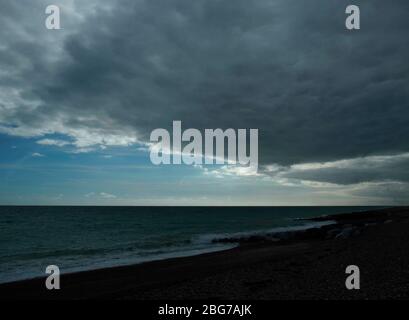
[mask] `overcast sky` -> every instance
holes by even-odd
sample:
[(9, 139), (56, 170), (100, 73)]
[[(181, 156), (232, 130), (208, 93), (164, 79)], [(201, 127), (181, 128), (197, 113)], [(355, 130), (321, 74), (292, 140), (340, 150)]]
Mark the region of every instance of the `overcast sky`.
[[(361, 31), (348, 31), (345, 27), (345, 8), (351, 1), (339, 0), (194, 0), (53, 0), (61, 9), (61, 30), (47, 30), (44, 24), (46, 7), (51, 1), (39, 0), (0, 1), (0, 204), (221, 205), (333, 205), (408, 204), (409, 188), (409, 2), (405, 0), (353, 1), (361, 10)], [(151, 165), (146, 144), (154, 128), (170, 128), (173, 120), (181, 120), (184, 128), (259, 128), (259, 170), (257, 174), (236, 166), (199, 167)]]

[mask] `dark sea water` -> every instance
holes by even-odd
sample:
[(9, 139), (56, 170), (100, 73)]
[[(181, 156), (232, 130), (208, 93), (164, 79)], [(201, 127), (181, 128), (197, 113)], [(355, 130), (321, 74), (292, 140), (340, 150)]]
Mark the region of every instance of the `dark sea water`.
[(370, 210), (375, 207), (198, 207), (14, 207), (0, 206), (0, 283), (29, 278), (44, 276), (46, 265), (58, 265), (62, 273), (138, 263), (166, 258), (192, 255), (229, 248), (229, 246), (212, 244), (212, 239), (243, 233), (261, 233), (287, 229), (308, 227), (313, 224), (294, 220), (300, 218), (347, 212)]

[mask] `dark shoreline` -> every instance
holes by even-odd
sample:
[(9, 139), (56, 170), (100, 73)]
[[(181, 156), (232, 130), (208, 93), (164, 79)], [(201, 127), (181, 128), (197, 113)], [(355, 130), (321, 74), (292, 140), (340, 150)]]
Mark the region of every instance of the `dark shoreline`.
[[(337, 223), (318, 228), (279, 234), (220, 239), (215, 242), (230, 243), (240, 243), (239, 247), (224, 251), (203, 254), (196, 256), (155, 261), (129, 266), (109, 268), (61, 275), (61, 291), (46, 291), (43, 278), (0, 284), (0, 300), (10, 299), (187, 299), (346, 299), (409, 298), (409, 207), (399, 207), (363, 212), (359, 212), (306, 219), (310, 221), (320, 222), (332, 220)], [(361, 268), (362, 280), (361, 290), (352, 292), (345, 289), (345, 267), (351, 264), (356, 264)]]

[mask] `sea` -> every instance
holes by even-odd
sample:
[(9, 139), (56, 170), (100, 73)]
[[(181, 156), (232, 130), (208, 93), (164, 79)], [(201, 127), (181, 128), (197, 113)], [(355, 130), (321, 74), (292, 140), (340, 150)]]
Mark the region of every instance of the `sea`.
[(226, 237), (277, 232), (314, 227), (316, 223), (303, 221), (297, 219), (326, 215), (371, 210), (379, 207), (126, 207), (32, 206), (0, 206), (0, 283), (46, 276), (45, 270), (48, 265), (58, 265), (62, 274), (101, 268), (134, 264), (170, 258), (188, 256), (232, 248), (235, 244), (215, 244), (212, 240)]

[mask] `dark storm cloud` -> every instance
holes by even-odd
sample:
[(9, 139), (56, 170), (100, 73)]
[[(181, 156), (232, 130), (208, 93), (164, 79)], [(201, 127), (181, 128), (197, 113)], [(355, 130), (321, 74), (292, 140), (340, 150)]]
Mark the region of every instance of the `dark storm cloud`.
[[(299, 163), (332, 161), (373, 155), (409, 152), (409, 76), (408, 0), (398, 0), (390, 2), (382, 0), (354, 1), (361, 9), (361, 30), (352, 33), (344, 28), (345, 8), (351, 1), (329, 0), (324, 1), (264, 0), (251, 2), (244, 0), (227, 1), (213, 0), (175, 0), (127, 1), (103, 1), (113, 6), (91, 11), (80, 23), (65, 28), (66, 35), (61, 41), (57, 60), (41, 52), (45, 49), (41, 41), (29, 41), (16, 31), (1, 34), (4, 50), (0, 50), (0, 65), (13, 66), (8, 79), (0, 79), (2, 88), (18, 87), (20, 93), (12, 108), (0, 108), (0, 120), (41, 132), (50, 123), (59, 122), (49, 130), (73, 135), (75, 139), (83, 139), (85, 133), (120, 136), (122, 131), (128, 138), (133, 131), (141, 141), (147, 141), (152, 128), (169, 127), (173, 120), (183, 120), (183, 127), (208, 128), (259, 128), (261, 166), (274, 163), (286, 166)], [(371, 180), (407, 180), (407, 175), (399, 173), (407, 169), (407, 165), (378, 172), (362, 168), (340, 169), (320, 169), (296, 174), (297, 178), (346, 184)], [(21, 15), (15, 4), (2, 7), (2, 16)], [(43, 30), (32, 37), (48, 37), (43, 41), (52, 41), (53, 33)], [(39, 101), (35, 109), (24, 105), (28, 101)], [(76, 10), (81, 13), (81, 6), (77, 4)]]

